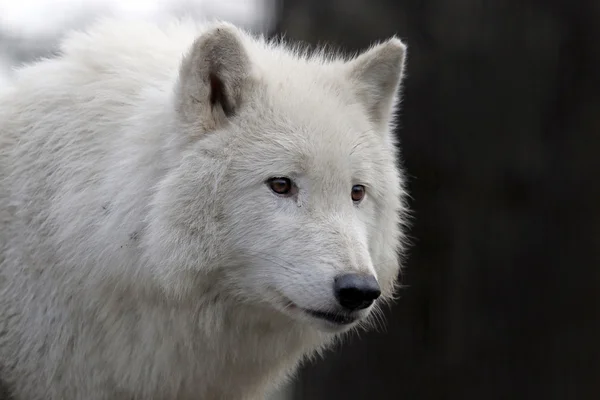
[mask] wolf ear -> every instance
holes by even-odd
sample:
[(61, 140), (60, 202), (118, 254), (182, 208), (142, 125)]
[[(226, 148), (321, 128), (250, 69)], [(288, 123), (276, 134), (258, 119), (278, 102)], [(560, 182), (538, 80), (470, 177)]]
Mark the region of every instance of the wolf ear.
[(235, 27), (227, 23), (219, 23), (208, 30), (195, 40), (188, 55), (183, 60), (179, 70), (178, 105), (178, 112), (185, 122), (202, 125), (205, 130), (215, 129), (225, 123), (229, 118), (235, 114), (242, 101), (243, 93), (250, 70), (250, 61), (243, 44), (241, 34)]
[(360, 100), (366, 108), (373, 123), (380, 129), (386, 128), (390, 121), (396, 104), (400, 84), (403, 75), (406, 51), (406, 47), (399, 39), (395, 37), (375, 46), (361, 54), (347, 64), (349, 69), (348, 74), (349, 79), (355, 89)]

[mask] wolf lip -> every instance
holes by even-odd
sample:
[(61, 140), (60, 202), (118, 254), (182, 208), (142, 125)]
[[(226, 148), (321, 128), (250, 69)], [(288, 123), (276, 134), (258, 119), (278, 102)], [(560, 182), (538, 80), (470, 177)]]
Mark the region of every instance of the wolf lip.
[(336, 313), (314, 310), (305, 310), (308, 314), (316, 318), (322, 319), (334, 324), (341, 325), (345, 325), (350, 324), (356, 321), (357, 319), (356, 317), (343, 313)]

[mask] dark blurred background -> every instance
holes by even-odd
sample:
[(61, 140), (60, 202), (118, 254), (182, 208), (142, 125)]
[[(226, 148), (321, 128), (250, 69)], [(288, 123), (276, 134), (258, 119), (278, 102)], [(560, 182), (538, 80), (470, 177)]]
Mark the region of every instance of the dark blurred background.
[(376, 0), (282, 0), (279, 21), (273, 33), (314, 44), (329, 43), (350, 50), (363, 49), (372, 42), (396, 34), (408, 44), (409, 52), (399, 135), (414, 210), (413, 245), (402, 277), (406, 287), (388, 314), (386, 331), (362, 334), (304, 369), (294, 390), (297, 399), (600, 399), (600, 0)]

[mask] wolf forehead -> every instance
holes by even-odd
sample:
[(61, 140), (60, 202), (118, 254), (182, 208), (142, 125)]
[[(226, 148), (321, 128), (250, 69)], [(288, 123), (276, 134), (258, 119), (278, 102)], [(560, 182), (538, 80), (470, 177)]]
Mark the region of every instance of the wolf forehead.
[(301, 89), (288, 93), (295, 98), (291, 100), (286, 96), (278, 96), (277, 104), (267, 111), (242, 110), (238, 118), (233, 121), (238, 126), (230, 144), (244, 153), (243, 159), (250, 161), (256, 165), (273, 162), (277, 164), (282, 164), (298, 172), (307, 172), (319, 167), (334, 169), (341, 168), (345, 170), (358, 169), (364, 164), (374, 162), (390, 150), (380, 134), (369, 124), (367, 115), (360, 107), (350, 105), (342, 108), (336, 101), (335, 97), (325, 91), (306, 93)]

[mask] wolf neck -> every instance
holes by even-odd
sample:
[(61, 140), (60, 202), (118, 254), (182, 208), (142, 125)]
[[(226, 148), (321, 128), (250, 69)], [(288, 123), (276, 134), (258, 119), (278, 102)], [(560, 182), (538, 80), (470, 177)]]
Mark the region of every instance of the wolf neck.
[[(192, 395), (201, 398), (243, 399), (254, 392), (257, 396), (286, 379), (304, 358), (313, 354), (329, 343), (333, 337), (299, 325), (283, 318), (257, 318), (257, 309), (250, 310), (238, 304), (223, 302), (205, 302), (199, 305), (178, 306), (161, 303), (153, 303), (129, 297), (117, 296), (102, 306), (99, 315), (111, 316), (110, 325), (104, 321), (95, 319), (93, 323), (102, 334), (105, 356), (119, 358), (126, 354), (130, 360), (120, 364), (123, 371), (115, 371), (115, 375), (124, 379), (136, 379), (130, 375), (132, 370), (145, 371), (146, 376), (138, 380), (122, 383), (135, 386), (140, 382), (155, 382), (157, 394), (167, 387), (177, 388), (176, 392), (164, 393), (166, 398), (187, 398)], [(211, 382), (228, 382), (236, 382), (235, 387), (223, 386), (211, 387)], [(164, 376), (174, 381), (164, 386)], [(240, 377), (245, 377), (241, 383)]]

